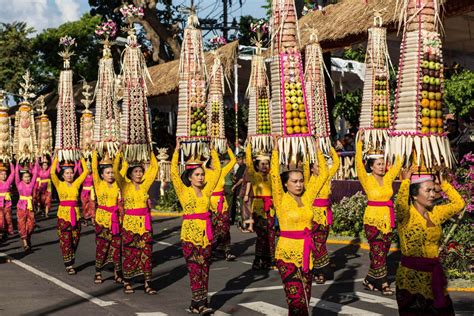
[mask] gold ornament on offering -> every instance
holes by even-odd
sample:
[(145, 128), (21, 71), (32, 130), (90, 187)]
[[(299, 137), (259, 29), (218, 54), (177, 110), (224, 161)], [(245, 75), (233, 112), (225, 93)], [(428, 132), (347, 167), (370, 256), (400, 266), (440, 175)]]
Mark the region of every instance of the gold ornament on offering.
[(215, 148), (219, 153), (224, 154), (227, 148), (227, 141), (225, 137), (224, 125), (224, 73), (220, 58), (217, 52), (214, 51), (214, 62), (210, 76), (207, 113), (209, 113), (207, 120), (207, 125), (208, 133)]
[(45, 113), (46, 109), (45, 105), (44, 96), (40, 96), (34, 103), (35, 108), (40, 114), (35, 120), (36, 125), (37, 137), (37, 157), (44, 157), (48, 155), (51, 156), (52, 154), (52, 131), (51, 122), (48, 117)]
[(92, 149), (93, 139), (94, 117), (92, 113), (89, 109), (90, 104), (94, 101), (91, 99), (92, 94), (89, 90), (92, 88), (85, 80), (83, 83), (83, 91), (82, 93), (84, 97), (80, 102), (86, 107), (81, 117), (80, 124), (80, 148), (82, 152), (83, 157), (87, 159), (91, 158), (93, 147)]
[(8, 108), (4, 104), (4, 91), (0, 89), (0, 162), (7, 162), (11, 161), (12, 157), (12, 149), (11, 128), (11, 123), (10, 118), (8, 114)]

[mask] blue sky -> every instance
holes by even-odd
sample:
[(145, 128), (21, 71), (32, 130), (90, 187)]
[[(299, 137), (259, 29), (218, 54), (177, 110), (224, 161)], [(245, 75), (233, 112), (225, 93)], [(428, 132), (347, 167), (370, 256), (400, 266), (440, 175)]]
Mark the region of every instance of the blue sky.
[[(38, 31), (51, 27), (56, 27), (63, 23), (70, 21), (78, 20), (81, 15), (89, 11), (88, 0), (0, 0), (0, 22), (6, 23), (16, 21), (25, 21), (32, 26)], [(229, 8), (230, 22), (233, 16), (237, 18), (243, 15), (252, 15), (256, 17), (263, 17), (266, 11), (260, 7), (266, 2), (263, 0), (242, 0), (243, 4), (242, 10), (238, 6), (239, 0), (233, 0), (233, 6)], [(222, 11), (222, 2), (219, 0), (194, 0), (202, 10), (198, 13), (199, 17), (211, 17), (220, 16)], [(173, 0), (177, 4), (188, 4), (190, 0)]]

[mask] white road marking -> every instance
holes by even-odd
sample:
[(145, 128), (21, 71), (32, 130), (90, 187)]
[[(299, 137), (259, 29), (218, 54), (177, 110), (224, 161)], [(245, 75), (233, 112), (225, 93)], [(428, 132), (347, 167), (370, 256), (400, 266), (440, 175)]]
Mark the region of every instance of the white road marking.
[(316, 308), (328, 310), (342, 315), (381, 315), (383, 314), (373, 313), (366, 310), (348, 306), (349, 305), (344, 305), (312, 297), (311, 296), (310, 305), (311, 306)]
[[(283, 290), (283, 286), (282, 285), (278, 285), (276, 286), (272, 286), (253, 288), (238, 289), (232, 290), (213, 292), (209, 292), (208, 294), (209, 296), (218, 295), (239, 294), (240, 293), (248, 293), (264, 291), (279, 290)], [(336, 284), (351, 283), (360, 282), (364, 280), (363, 278), (359, 278), (361, 279), (347, 280), (338, 280), (334, 281), (332, 280), (328, 281), (323, 285), (318, 284), (314, 283), (311, 285), (316, 286), (323, 286), (332, 284)]]
[(179, 247), (175, 245), (167, 242), (159, 241), (156, 243), (167, 246), (170, 246)]
[(288, 310), (279, 306), (260, 301), (256, 301), (258, 302), (244, 303), (239, 304), (239, 305), (260, 313), (264, 315), (273, 316), (284, 316), (288, 315)]
[[(112, 301), (105, 301), (95, 297), (76, 288), (62, 281), (39, 270), (20, 261), (11, 258), (11, 263), (13, 263), (32, 273), (53, 283), (60, 287), (77, 295), (101, 307), (104, 307), (112, 305), (117, 304), (116, 302)], [(4, 253), (0, 253), (0, 257), (8, 257), (8, 255)]]
[(338, 296), (345, 296), (354, 299), (354, 298), (359, 300), (359, 301), (378, 304), (383, 303), (384, 306), (390, 308), (394, 309), (398, 309), (398, 306), (396, 300), (385, 297), (378, 295), (368, 294), (368, 293), (356, 291), (357, 292), (349, 293), (339, 293)]
[(244, 264), (248, 265), (252, 265), (254, 263), (246, 261), (236, 260), (237, 261)]
[(138, 316), (168, 316), (168, 314), (160, 312), (136, 312), (138, 313), (134, 313)]
[(216, 316), (229, 316), (232, 315), (221, 311), (215, 311), (213, 315)]

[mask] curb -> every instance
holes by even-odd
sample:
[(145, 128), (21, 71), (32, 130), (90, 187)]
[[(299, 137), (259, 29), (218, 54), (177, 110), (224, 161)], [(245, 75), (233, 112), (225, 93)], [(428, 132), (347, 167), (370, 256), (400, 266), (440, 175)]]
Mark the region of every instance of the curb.
[[(360, 246), (360, 248), (366, 250), (370, 250), (370, 247), (368, 243), (364, 242), (355, 241), (351, 240), (343, 240), (333, 239), (329, 239), (325, 242), (328, 244), (336, 244), (349, 245), (353, 245)], [(394, 252), (401, 250), (397, 247), (390, 247), (389, 251)]]
[(178, 217), (182, 216), (182, 212), (170, 212), (162, 211), (152, 210), (151, 212), (151, 216), (154, 217)]
[(447, 290), (449, 292), (474, 292), (474, 288), (462, 288), (456, 287), (452, 288), (448, 287)]

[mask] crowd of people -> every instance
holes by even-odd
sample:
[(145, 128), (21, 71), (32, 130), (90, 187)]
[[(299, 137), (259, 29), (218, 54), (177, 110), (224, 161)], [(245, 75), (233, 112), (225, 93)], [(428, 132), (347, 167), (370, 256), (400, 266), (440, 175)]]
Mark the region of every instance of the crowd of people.
[[(334, 148), (327, 157), (319, 150), (312, 164), (308, 161), (281, 169), (276, 137), (272, 152), (254, 154), (248, 144), (244, 152), (235, 155), (229, 146), (226, 154), (220, 155), (213, 148), (207, 162), (189, 160), (180, 173), (180, 142), (179, 138), (171, 163), (171, 180), (182, 208), (181, 245), (189, 276), (192, 297), (188, 312), (195, 314), (208, 314), (214, 312), (208, 304), (208, 285), (211, 256), (221, 251), (226, 261), (235, 260), (231, 247), (230, 226), (235, 220), (240, 222), (241, 231), (257, 233), (253, 270), (278, 270), (283, 283), (290, 315), (308, 315), (312, 281), (323, 285), (331, 274), (330, 259), (326, 244), (332, 222), (331, 199), (331, 181), (339, 167), (339, 156)], [(12, 183), (20, 195), (16, 206), (18, 230), (25, 252), (31, 251), (36, 211), (51, 216), (52, 183), (58, 194), (57, 231), (66, 273), (75, 275), (75, 255), (81, 235), (81, 226), (92, 220), (95, 229), (96, 251), (96, 271), (92, 282), (102, 284), (104, 266), (113, 265), (115, 282), (122, 285), (124, 294), (134, 294), (133, 282), (137, 276), (143, 276), (145, 293), (152, 295), (158, 293), (151, 285), (152, 272), (153, 234), (149, 191), (159, 170), (157, 159), (152, 152), (146, 169), (142, 164), (128, 164), (120, 151), (113, 160), (107, 156), (101, 158), (95, 151), (89, 161), (58, 164), (58, 158), (0, 167), (0, 227), (3, 238), (10, 238), (14, 234), (12, 222)], [(355, 146), (357, 175), (369, 200), (364, 215), (364, 231), (370, 247), (370, 264), (363, 285), (368, 291), (379, 291), (383, 296), (396, 294), (400, 315), (453, 314), (452, 303), (446, 291), (446, 282), (438, 257), (438, 243), (441, 237), (441, 224), (463, 209), (464, 202), (459, 194), (446, 179), (437, 184), (447, 196), (446, 201), (436, 202), (436, 179), (430, 174), (414, 173), (413, 169), (403, 169), (399, 157), (392, 166), (387, 167), (382, 155), (363, 155), (362, 144), (359, 140)], [(399, 233), (402, 258), (396, 277), (396, 290), (391, 288), (387, 274), (387, 256), (395, 227)], [(392, 201), (393, 193), (392, 184), (401, 174), (402, 182), (396, 201)]]

